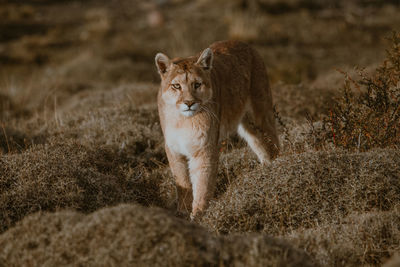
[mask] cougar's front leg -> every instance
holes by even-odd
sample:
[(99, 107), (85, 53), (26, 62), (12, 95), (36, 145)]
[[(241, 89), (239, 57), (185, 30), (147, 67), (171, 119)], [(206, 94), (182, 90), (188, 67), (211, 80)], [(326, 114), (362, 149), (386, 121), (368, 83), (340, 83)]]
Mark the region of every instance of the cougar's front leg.
[(209, 200), (213, 195), (216, 181), (218, 161), (218, 149), (216, 145), (214, 146), (205, 148), (200, 151), (194, 155), (189, 159), (189, 166), (190, 178), (192, 183), (193, 195), (192, 212), (191, 216), (192, 218), (203, 211), (204, 211), (207, 206)]
[(166, 146), (165, 148), (171, 170), (173, 175), (175, 179), (176, 186), (177, 200), (177, 210), (180, 212), (187, 213), (191, 212), (193, 199), (192, 194), (192, 187), (189, 175), (187, 158), (184, 156), (173, 152)]

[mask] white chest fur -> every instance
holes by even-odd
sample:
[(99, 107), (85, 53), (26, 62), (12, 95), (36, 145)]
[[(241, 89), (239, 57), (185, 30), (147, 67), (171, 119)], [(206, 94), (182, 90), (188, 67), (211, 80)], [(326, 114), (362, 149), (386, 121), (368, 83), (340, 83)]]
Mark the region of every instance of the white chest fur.
[(206, 140), (204, 133), (198, 129), (194, 128), (184, 127), (186, 128), (178, 128), (167, 126), (165, 130), (165, 141), (168, 147), (173, 151), (177, 153), (182, 154), (189, 157), (194, 153), (202, 146), (203, 146)]

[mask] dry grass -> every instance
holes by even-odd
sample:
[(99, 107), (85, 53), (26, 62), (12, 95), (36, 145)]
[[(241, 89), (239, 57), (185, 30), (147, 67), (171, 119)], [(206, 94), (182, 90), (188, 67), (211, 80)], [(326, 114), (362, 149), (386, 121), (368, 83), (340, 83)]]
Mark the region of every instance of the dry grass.
[[(219, 233), (246, 232), (265, 232), (269, 234), (284, 234), (299, 228), (309, 228), (317, 226), (322, 223), (340, 223), (344, 217), (353, 212), (367, 212), (373, 210), (389, 211), (400, 204), (400, 188), (399, 177), (400, 171), (399, 150), (378, 150), (366, 153), (330, 152), (312, 152), (280, 158), (269, 167), (253, 166), (245, 168), (244, 163), (236, 165), (230, 176), (235, 178), (227, 187), (226, 192), (211, 204), (202, 220), (202, 224), (207, 226)], [(239, 157), (236, 153), (233, 157)]]
[(1, 232), (7, 229), (28, 214), (42, 210), (54, 211), (64, 208), (70, 208), (85, 212), (92, 212), (102, 207), (124, 202), (136, 202), (146, 205), (156, 205), (163, 206), (162, 195), (159, 188), (163, 182), (159, 173), (154, 173), (149, 170), (155, 165), (145, 167), (142, 163), (133, 161), (127, 154), (116, 152), (107, 148), (99, 148), (93, 149), (73, 141), (64, 139), (62, 143), (56, 142), (40, 146), (35, 146), (20, 154), (1, 157), (0, 172), (0, 213), (1, 223), (0, 228)]
[(353, 266), (368, 265), (380, 265), (390, 257), (394, 251), (399, 251), (400, 245), (400, 211), (398, 206), (389, 212), (372, 212), (352, 214), (345, 218), (341, 224), (334, 225), (330, 224), (323, 224), (311, 229), (303, 229), (292, 232), (289, 237), (290, 240), (308, 252), (323, 266), (334, 266), (349, 265)]
[(201, 227), (183, 220), (175, 218), (161, 209), (150, 209), (135, 205), (121, 205), (111, 208), (105, 208), (86, 216), (77, 212), (67, 211), (55, 213), (37, 213), (24, 219), (15, 227), (0, 237), (0, 245), (3, 249), (0, 253), (0, 264), (4, 265), (57, 266), (63, 265), (94, 266), (132, 266), (152, 265), (159, 266), (262, 266), (314, 266), (309, 257), (303, 252), (292, 247), (284, 241), (260, 235), (253, 235), (221, 237), (214, 236)]
[(363, 153), (333, 152), (310, 152), (278, 159), (269, 167), (263, 168), (256, 164), (241, 163), (241, 155), (247, 156), (245, 151), (232, 151), (229, 159), (223, 158), (223, 162), (231, 162), (230, 169), (224, 168), (226, 172), (219, 176), (224, 178), (219, 187), (225, 191), (218, 194), (217, 199), (213, 201), (200, 223), (218, 233), (253, 232), (261, 232), (276, 236), (287, 237), (315, 257), (322, 266), (332, 266), (370, 264), (380, 264), (395, 251), (400, 250), (399, 227), (400, 183), (399, 150), (377, 150)]

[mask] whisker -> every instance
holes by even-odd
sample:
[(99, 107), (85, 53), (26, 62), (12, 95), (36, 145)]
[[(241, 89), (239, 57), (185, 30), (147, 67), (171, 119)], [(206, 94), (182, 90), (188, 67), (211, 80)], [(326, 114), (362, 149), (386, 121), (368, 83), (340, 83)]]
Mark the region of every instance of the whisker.
[(209, 102), (207, 103), (217, 104), (217, 102), (215, 101), (210, 100), (206, 102)]
[(206, 106), (202, 106), (202, 108), (206, 113), (206, 114), (210, 116), (210, 118), (214, 118), (218, 123), (219, 121), (219, 119), (215, 113)]

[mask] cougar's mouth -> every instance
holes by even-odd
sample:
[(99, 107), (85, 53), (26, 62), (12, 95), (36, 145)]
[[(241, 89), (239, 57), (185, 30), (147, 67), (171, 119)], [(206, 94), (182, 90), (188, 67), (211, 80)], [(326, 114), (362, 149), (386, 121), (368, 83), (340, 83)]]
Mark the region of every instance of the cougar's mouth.
[(190, 117), (195, 115), (197, 112), (198, 111), (191, 110), (188, 110), (180, 112), (186, 117)]
[(200, 107), (199, 103), (195, 103), (190, 106), (185, 105), (187, 104), (183, 104), (180, 106), (180, 110), (183, 116), (184, 115), (186, 117), (190, 117), (195, 115), (200, 109)]

